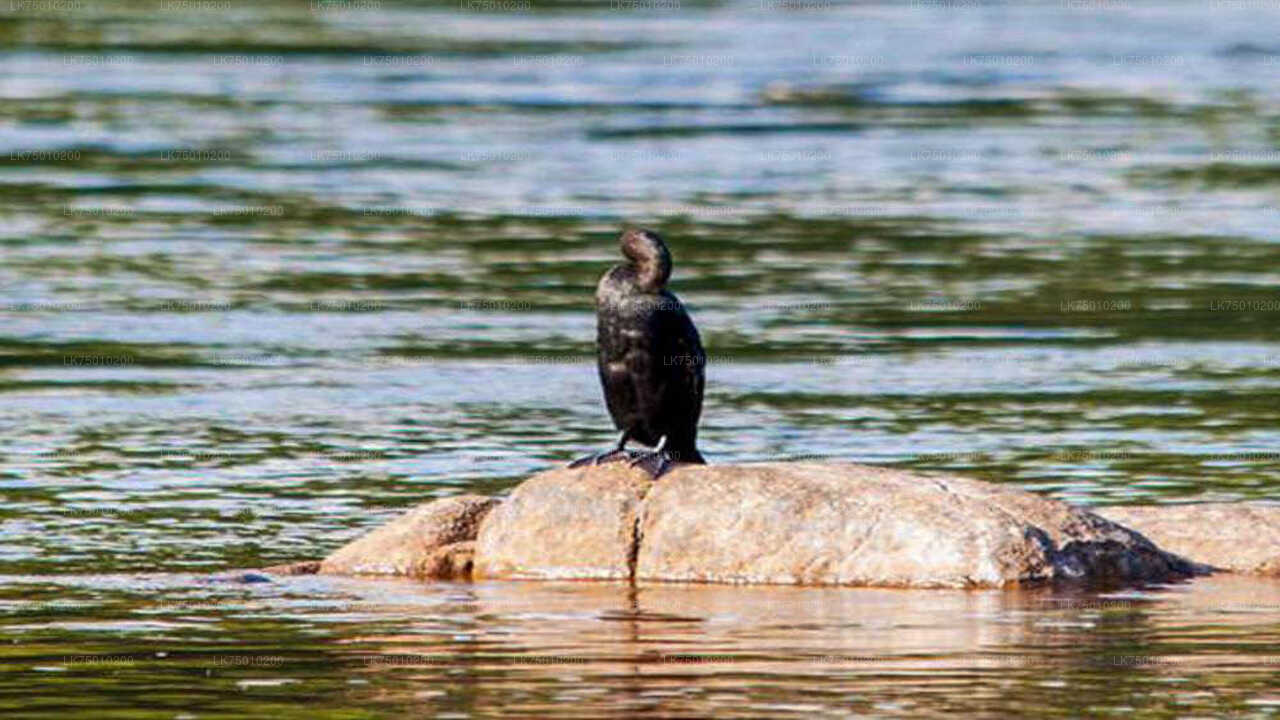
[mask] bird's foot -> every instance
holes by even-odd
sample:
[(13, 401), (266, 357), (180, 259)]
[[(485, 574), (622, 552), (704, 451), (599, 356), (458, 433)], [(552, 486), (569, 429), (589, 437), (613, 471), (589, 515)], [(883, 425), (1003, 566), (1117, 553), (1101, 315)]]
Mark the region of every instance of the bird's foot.
[(567, 467), (570, 468), (576, 468), (589, 465), (593, 466), (617, 461), (633, 459), (638, 453), (633, 451), (617, 448), (612, 449), (591, 454), (577, 459), (571, 462)]
[(649, 474), (652, 480), (656, 480), (676, 465), (672, 457), (664, 451), (641, 452), (638, 457), (632, 459), (629, 464), (633, 467), (639, 467)]
[(634, 467), (639, 467), (650, 475), (652, 480), (656, 480), (673, 467), (676, 461), (665, 449), (667, 439), (664, 435), (652, 450), (638, 453), (630, 459), (629, 466)]
[(618, 437), (615, 444), (611, 449), (582, 457), (571, 462), (567, 467), (574, 468), (590, 465), (594, 466), (605, 463), (634, 458), (638, 453), (626, 450), (625, 446), (630, 437), (629, 432), (624, 430)]

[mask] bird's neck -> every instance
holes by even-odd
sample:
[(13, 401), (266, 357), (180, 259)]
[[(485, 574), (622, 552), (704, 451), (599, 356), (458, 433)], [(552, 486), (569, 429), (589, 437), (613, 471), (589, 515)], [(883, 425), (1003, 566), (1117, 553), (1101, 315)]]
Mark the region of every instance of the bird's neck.
[(661, 253), (655, 256), (647, 257), (632, 263), (637, 288), (645, 292), (657, 292), (665, 286), (671, 274), (672, 266), (669, 254)]

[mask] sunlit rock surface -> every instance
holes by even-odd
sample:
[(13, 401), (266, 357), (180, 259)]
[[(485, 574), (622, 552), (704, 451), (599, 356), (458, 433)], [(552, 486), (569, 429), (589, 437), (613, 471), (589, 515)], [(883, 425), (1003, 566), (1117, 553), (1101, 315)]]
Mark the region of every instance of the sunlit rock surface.
[(1219, 569), (1235, 572), (1280, 576), (1280, 504), (1244, 502), (1240, 503), (1208, 503), (1173, 505), (1112, 507), (1096, 510), (1103, 516), (1140, 532), (1164, 549)]
[[(588, 468), (554, 470), (536, 475), (522, 482), (482, 524), (476, 544), (476, 577), (540, 579), (629, 579), (633, 576), (636, 542), (636, 529), (642, 502), (654, 484), (643, 471), (618, 463)], [(677, 474), (679, 469), (659, 480), (661, 484)]]
[(336, 551), (325, 560), (264, 569), (276, 575), (304, 573), (399, 575), (423, 578), (584, 579), (906, 587), (1006, 587), (1052, 580), (1126, 582), (1163, 581), (1211, 569), (1280, 576), (1280, 503), (1225, 503), (1103, 508), (1094, 513), (1015, 488), (968, 479), (849, 464), (794, 463), (680, 466), (654, 483), (642, 472), (616, 463), (592, 468), (551, 470), (527, 479), (503, 501), (469, 494), (426, 503)]
[(655, 482), (622, 464), (548, 471), (526, 480), (481, 523), (475, 551), (475, 576), (485, 578), (538, 579), (565, 578), (746, 583), (923, 587), (1005, 587), (1050, 580), (1138, 582), (1167, 580), (1193, 573), (1193, 565), (1159, 549), (1142, 536), (1084, 510), (1020, 490), (964, 478), (936, 476), (852, 464), (774, 463), (739, 465), (681, 466)]
[(337, 550), (320, 563), (318, 572), (329, 574), (378, 574), (443, 579), (467, 578), (470, 574), (471, 557), (479, 523), (498, 503), (496, 499), (475, 495), (463, 495), (439, 500), (421, 505)]

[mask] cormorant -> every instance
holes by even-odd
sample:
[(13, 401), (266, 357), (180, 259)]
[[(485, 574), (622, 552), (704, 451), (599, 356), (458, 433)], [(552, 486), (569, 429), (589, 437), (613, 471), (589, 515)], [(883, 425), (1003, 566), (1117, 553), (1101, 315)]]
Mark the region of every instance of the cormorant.
[[(607, 271), (596, 289), (598, 369), (609, 413), (621, 433), (614, 448), (573, 461), (570, 468), (627, 458), (657, 479), (676, 462), (706, 464), (696, 447), (696, 432), (702, 406), (706, 357), (697, 331), (679, 299), (665, 287), (672, 270), (671, 254), (658, 233), (643, 229), (629, 229), (622, 234), (619, 248), (628, 261)], [(647, 452), (630, 452), (624, 448), (629, 439), (654, 448)]]

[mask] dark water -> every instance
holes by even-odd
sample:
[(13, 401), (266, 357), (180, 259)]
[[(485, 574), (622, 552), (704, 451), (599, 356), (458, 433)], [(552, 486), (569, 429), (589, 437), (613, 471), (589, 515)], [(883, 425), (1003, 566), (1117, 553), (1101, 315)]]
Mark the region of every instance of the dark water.
[(712, 462), (819, 456), (970, 474), (1089, 504), (1274, 498), (1280, 485), (1280, 251), (1280, 6), (1273, 3), (1133, 4), (1127, 2), (835, 4), (823, 0), (642, 6), (633, 3), (121, 2), (3, 0), (0, 10), (0, 457), (0, 715), (31, 718), (614, 716), (901, 714), (1275, 715), (1280, 709), (1280, 584), (1229, 578), (1113, 596), (542, 585), (427, 585), (307, 578), (253, 586), (205, 581), (209, 572), (317, 557), (415, 502), (463, 491), (500, 493), (527, 474), (603, 445), (611, 435), (592, 365), (591, 293), (623, 222), (645, 223), (665, 233), (678, 261), (673, 286), (693, 312), (711, 357), (701, 444)]

